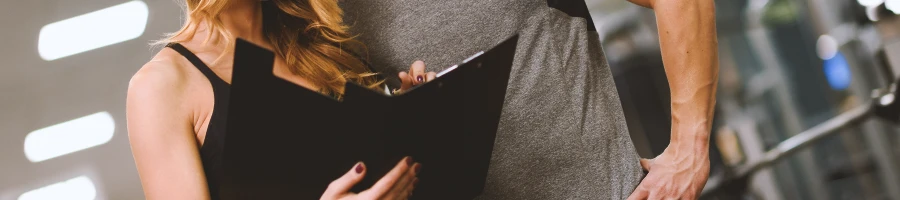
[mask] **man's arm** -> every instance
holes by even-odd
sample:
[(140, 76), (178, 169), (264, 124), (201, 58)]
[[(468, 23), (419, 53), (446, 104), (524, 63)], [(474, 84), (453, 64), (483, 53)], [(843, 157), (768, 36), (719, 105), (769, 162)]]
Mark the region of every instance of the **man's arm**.
[(715, 8), (713, 0), (629, 0), (636, 4), (653, 9), (656, 14), (662, 57), (671, 92), (672, 123), (670, 144), (662, 154), (651, 160), (641, 160), (641, 165), (650, 172), (628, 199), (696, 199), (706, 182), (709, 170), (709, 136), (713, 115), (718, 75), (717, 41), (715, 23)]

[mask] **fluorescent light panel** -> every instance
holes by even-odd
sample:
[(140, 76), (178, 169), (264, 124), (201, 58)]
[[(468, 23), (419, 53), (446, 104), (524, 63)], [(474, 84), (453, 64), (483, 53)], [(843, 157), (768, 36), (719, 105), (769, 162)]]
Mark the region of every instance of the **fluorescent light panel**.
[(59, 200), (63, 199), (70, 200), (95, 200), (97, 191), (92, 180), (85, 176), (80, 176), (66, 181), (56, 183), (33, 190), (24, 193), (18, 197), (18, 200)]
[(112, 139), (115, 129), (115, 124), (111, 115), (107, 112), (100, 112), (33, 131), (26, 136), (24, 143), (24, 152), (28, 160), (35, 163), (79, 151), (106, 143)]
[(900, 15), (900, 0), (886, 0), (885, 3), (885, 7), (889, 10), (896, 14)]
[(110, 45), (133, 39), (142, 35), (145, 30), (149, 13), (147, 5), (141, 1), (131, 1), (125, 3), (45, 25), (40, 31), (38, 46), (38, 50), (42, 59), (49, 61), (77, 54)]
[(885, 2), (885, 0), (857, 0), (857, 2), (861, 5), (869, 7), (873, 7), (878, 6)]

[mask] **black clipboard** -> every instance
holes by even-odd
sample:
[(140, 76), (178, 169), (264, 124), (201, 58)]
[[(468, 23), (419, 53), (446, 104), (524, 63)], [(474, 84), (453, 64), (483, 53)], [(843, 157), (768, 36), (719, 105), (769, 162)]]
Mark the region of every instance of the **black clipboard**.
[(353, 190), (357, 192), (370, 187), (405, 156), (412, 156), (415, 161), (424, 164), (412, 199), (473, 199), (483, 190), (518, 39), (517, 34), (480, 55), (460, 63), (456, 69), (398, 96), (390, 96), (350, 83), (346, 85), (342, 102), (273, 76), (274, 53), (242, 40), (237, 41), (236, 46), (224, 151), (224, 182), (220, 188), (222, 199), (318, 199), (329, 183), (350, 170), (358, 160), (366, 163), (367, 175)]

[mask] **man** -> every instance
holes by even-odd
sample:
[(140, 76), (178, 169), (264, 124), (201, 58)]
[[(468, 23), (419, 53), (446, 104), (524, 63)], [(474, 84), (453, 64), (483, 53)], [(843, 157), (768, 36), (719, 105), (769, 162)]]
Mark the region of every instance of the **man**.
[[(712, 120), (718, 69), (714, 6), (713, 0), (630, 0), (639, 5), (654, 9), (656, 14), (664, 64), (671, 89), (672, 109), (672, 137), (669, 147), (655, 159), (639, 159), (630, 139), (615, 86), (596, 33), (589, 31), (586, 21), (549, 7), (546, 0), (358, 0), (342, 2), (347, 22), (367, 46), (371, 63), (385, 75), (395, 75), (414, 60), (424, 60), (428, 65), (408, 73), (413, 80), (429, 71), (439, 71), (462, 60), (476, 52), (485, 50), (514, 34), (520, 34), (516, 55), (484, 193), (480, 199), (696, 199), (705, 183), (709, 172), (708, 136)], [(396, 87), (400, 82), (394, 77), (388, 81)], [(644, 179), (641, 168), (650, 172)]]

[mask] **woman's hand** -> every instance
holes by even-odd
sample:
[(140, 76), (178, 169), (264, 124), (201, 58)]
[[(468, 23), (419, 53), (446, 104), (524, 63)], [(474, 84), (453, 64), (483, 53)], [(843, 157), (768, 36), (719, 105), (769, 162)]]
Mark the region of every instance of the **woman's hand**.
[(432, 80), (436, 78), (436, 72), (425, 72), (426, 66), (423, 61), (415, 61), (411, 66), (409, 72), (399, 72), (398, 76), (401, 81), (401, 87), (399, 90), (395, 90), (393, 94), (399, 94), (404, 92), (415, 86), (425, 83)]
[(412, 157), (405, 157), (389, 172), (370, 188), (358, 194), (350, 192), (350, 189), (361, 180), (362, 180), (366, 173), (366, 168), (362, 162), (356, 164), (351, 170), (341, 177), (330, 184), (321, 198), (321, 200), (403, 200), (408, 199), (418, 181), (417, 175), (421, 168), (421, 163), (413, 163)]

